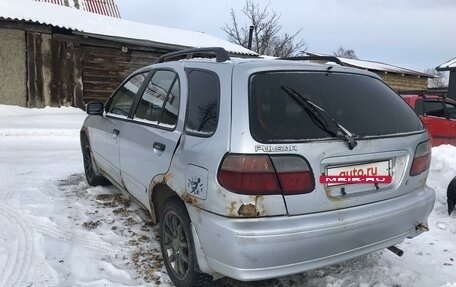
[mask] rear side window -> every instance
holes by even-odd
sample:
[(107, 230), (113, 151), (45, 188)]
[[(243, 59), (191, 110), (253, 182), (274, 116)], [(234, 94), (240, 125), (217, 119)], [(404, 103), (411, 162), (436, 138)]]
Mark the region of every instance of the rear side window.
[(219, 80), (216, 74), (208, 71), (198, 70), (189, 70), (188, 72), (189, 93), (186, 122), (186, 131), (190, 134), (201, 136), (210, 136), (215, 132), (218, 123), (219, 101), (220, 95)]
[(136, 95), (147, 76), (148, 72), (144, 73), (138, 74), (130, 78), (126, 83), (122, 85), (112, 97), (109, 104), (107, 112), (119, 116), (124, 117), (128, 117), (130, 109), (135, 99)]
[(429, 116), (444, 117), (445, 115), (442, 101), (425, 101), (424, 104), (424, 114)]
[(250, 79), (249, 105), (250, 111), (250, 127), (253, 138), (260, 142), (270, 142), (303, 141), (311, 139), (321, 139), (331, 137), (328, 132), (321, 128), (297, 102), (288, 94), (284, 90), (284, 86), (292, 89), (319, 107), (323, 109), (340, 124), (358, 138), (370, 136), (379, 136), (420, 131), (423, 127), (418, 117), (408, 104), (381, 81), (372, 77), (352, 74), (313, 72), (270, 72), (253, 74)]

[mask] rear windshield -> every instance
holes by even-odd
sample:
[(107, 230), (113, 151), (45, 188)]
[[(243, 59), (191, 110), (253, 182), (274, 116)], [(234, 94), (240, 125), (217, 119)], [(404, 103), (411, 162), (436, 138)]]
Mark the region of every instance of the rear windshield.
[(358, 138), (399, 134), (420, 131), (423, 127), (418, 117), (405, 101), (381, 81), (372, 77), (360, 75), (341, 73), (307, 72), (293, 72), (270, 72), (253, 74), (250, 79), (250, 127), (253, 138), (260, 142), (290, 142), (303, 141), (311, 139), (322, 139), (330, 137), (327, 131), (321, 129), (297, 101), (284, 91), (284, 87), (294, 90), (302, 96), (324, 110), (341, 125)]

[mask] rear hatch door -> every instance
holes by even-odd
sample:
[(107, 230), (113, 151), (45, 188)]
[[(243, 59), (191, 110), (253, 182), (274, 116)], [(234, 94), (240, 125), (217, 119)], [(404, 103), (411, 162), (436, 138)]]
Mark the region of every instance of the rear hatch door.
[[(314, 175), (315, 189), (309, 193), (283, 196), (289, 214), (294, 215), (340, 209), (380, 201), (399, 196), (412, 191), (416, 186), (424, 184), (427, 175), (410, 177), (409, 172), (417, 145), (428, 139), (421, 122), (409, 105), (392, 90), (374, 75), (341, 72), (289, 70), (283, 70), (254, 72), (250, 75), (248, 85), (249, 124), (248, 130), (252, 138), (251, 146), (246, 147), (245, 133), (240, 135), (233, 130), (232, 148), (259, 153), (296, 155), (307, 161)], [(325, 175), (370, 176), (391, 176), (391, 182), (376, 184), (372, 183), (352, 184), (320, 184), (320, 177)], [(285, 91), (291, 89), (326, 113), (317, 121), (314, 116)], [(356, 142), (356, 146), (350, 150), (348, 142), (338, 130), (338, 125), (343, 127)], [(237, 119), (233, 116), (233, 127)]]

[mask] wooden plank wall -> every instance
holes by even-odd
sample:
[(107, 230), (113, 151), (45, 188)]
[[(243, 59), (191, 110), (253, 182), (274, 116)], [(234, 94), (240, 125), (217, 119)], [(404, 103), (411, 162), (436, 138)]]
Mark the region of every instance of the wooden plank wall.
[(155, 52), (133, 50), (129, 49), (124, 53), (120, 47), (108, 47), (86, 46), (81, 45), (82, 57), (82, 66), (83, 98), (83, 104), (93, 101), (105, 101), (125, 79), (129, 75), (133, 72), (138, 69), (152, 64), (163, 53)]
[(397, 91), (407, 91), (407, 90), (411, 91), (426, 90), (428, 83), (428, 79), (424, 77), (421, 77), (409, 75), (405, 75), (388, 73), (389, 74), (381, 73), (377, 73), (389, 86)]
[(73, 106), (82, 107), (82, 88), (82, 76), (81, 51), (76, 42), (65, 41), (53, 39), (53, 35), (35, 32), (27, 32), (27, 69), (28, 77), (27, 81), (28, 91), (28, 96), (27, 107), (61, 106)]
[(28, 107), (61, 106), (72, 106), (83, 108), (85, 104), (91, 101), (105, 101), (126, 77), (139, 68), (152, 64), (155, 60), (165, 52), (151, 49), (151, 51), (127, 49), (124, 53), (119, 43), (110, 46), (103, 42), (87, 45), (84, 40), (80, 44), (80, 38), (76, 37), (55, 36), (51, 34), (28, 31), (27, 36), (27, 63)]

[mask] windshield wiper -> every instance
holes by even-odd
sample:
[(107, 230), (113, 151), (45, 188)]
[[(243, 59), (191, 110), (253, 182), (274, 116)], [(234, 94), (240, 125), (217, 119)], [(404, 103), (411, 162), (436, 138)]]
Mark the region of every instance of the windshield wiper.
[[(338, 137), (346, 141), (348, 146), (350, 150), (354, 149), (357, 145), (357, 141), (355, 140), (354, 135), (341, 125), (331, 116), (322, 108), (315, 104), (311, 101), (303, 96), (292, 88), (285, 86), (281, 86), (281, 89), (299, 104), (303, 108), (318, 127), (327, 132), (334, 137)], [(328, 124), (325, 119), (325, 117), (327, 118), (336, 126), (337, 130), (335, 133), (328, 128)]]

